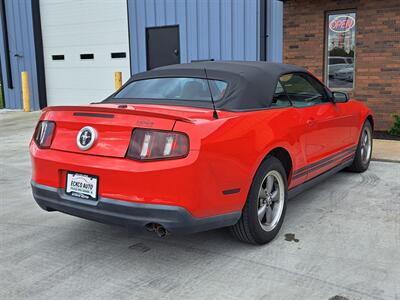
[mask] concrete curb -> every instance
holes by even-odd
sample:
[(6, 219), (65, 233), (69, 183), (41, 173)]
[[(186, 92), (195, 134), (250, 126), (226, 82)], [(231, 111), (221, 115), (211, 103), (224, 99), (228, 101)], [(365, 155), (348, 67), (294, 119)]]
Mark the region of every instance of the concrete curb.
[(376, 158), (372, 158), (371, 161), (383, 162), (394, 163), (400, 163), (400, 161), (399, 160), (385, 159)]
[(373, 139), (373, 149), (372, 160), (391, 162), (400, 162), (400, 141), (390, 140)]

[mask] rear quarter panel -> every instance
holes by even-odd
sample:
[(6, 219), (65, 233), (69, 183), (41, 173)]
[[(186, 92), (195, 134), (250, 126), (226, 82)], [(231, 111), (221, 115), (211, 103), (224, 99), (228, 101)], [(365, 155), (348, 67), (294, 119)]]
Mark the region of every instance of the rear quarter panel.
[[(290, 108), (234, 113), (221, 112), (219, 119), (205, 122), (201, 121), (193, 124), (178, 122), (173, 130), (189, 133), (191, 144), (191, 148), (199, 151), (198, 163), (203, 176), (199, 177), (206, 189), (199, 189), (200, 197), (210, 209), (216, 211), (223, 211), (227, 209), (231, 211), (237, 211), (242, 209), (244, 204), (254, 176), (259, 166), (269, 152), (278, 147), (286, 149), (290, 154), (294, 168), (301, 168), (306, 163), (302, 147), (303, 131), (305, 130), (295, 109)], [(240, 193), (224, 195), (223, 191), (240, 188)], [(289, 179), (290, 188), (302, 182), (293, 181)]]
[[(272, 150), (279, 147), (288, 151), (292, 161), (292, 171), (307, 166), (307, 159), (305, 155), (306, 135), (307, 129), (300, 110), (293, 108), (282, 108), (256, 111), (252, 112), (240, 112), (236, 113), (220, 112), (220, 119), (209, 121), (202, 120), (191, 124), (180, 122), (176, 123), (174, 130), (185, 132), (190, 136), (191, 149), (199, 151), (198, 166), (200, 186), (207, 187), (198, 190), (200, 201), (199, 205), (206, 211), (228, 212), (242, 210), (254, 176), (261, 163)], [(356, 145), (365, 119), (373, 113), (361, 102), (351, 99), (348, 103), (338, 104), (346, 115), (353, 115), (351, 138)], [(305, 178), (292, 179), (291, 173), (288, 179), (289, 189), (294, 187), (304, 182)], [(223, 191), (230, 190), (240, 188), (240, 193), (224, 195)]]

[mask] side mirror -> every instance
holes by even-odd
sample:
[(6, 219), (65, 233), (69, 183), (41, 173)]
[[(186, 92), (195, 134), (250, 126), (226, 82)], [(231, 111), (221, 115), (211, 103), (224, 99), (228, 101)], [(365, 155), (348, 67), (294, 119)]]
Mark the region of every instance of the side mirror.
[(333, 92), (332, 94), (332, 98), (334, 103), (344, 103), (348, 101), (349, 99), (349, 97), (347, 93), (343, 92)]

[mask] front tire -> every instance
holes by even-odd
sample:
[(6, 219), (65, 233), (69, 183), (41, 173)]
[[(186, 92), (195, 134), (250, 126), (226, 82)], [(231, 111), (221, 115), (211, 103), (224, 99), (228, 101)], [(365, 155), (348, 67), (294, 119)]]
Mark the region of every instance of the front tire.
[(353, 172), (357, 172), (360, 173), (364, 172), (368, 169), (370, 162), (372, 154), (372, 149), (373, 143), (372, 134), (373, 132), (371, 124), (369, 120), (366, 120), (363, 126), (360, 137), (354, 160), (352, 165), (348, 169)]
[(243, 242), (261, 245), (272, 241), (278, 233), (282, 225), (286, 211), (287, 193), (287, 181), (285, 169), (280, 161), (274, 157), (268, 157), (260, 166), (254, 178), (240, 219), (237, 224), (231, 226), (231, 231), (234, 236)]

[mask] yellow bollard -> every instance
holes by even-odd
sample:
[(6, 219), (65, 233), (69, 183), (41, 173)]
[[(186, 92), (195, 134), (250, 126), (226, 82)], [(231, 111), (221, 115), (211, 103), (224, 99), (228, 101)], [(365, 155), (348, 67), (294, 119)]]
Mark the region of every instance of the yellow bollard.
[(118, 90), (121, 88), (122, 84), (122, 72), (115, 72), (115, 89)]
[(21, 73), (22, 85), (22, 92), (23, 104), (23, 108), (24, 112), (29, 112), (30, 110), (30, 96), (29, 89), (28, 72), (24, 71)]

